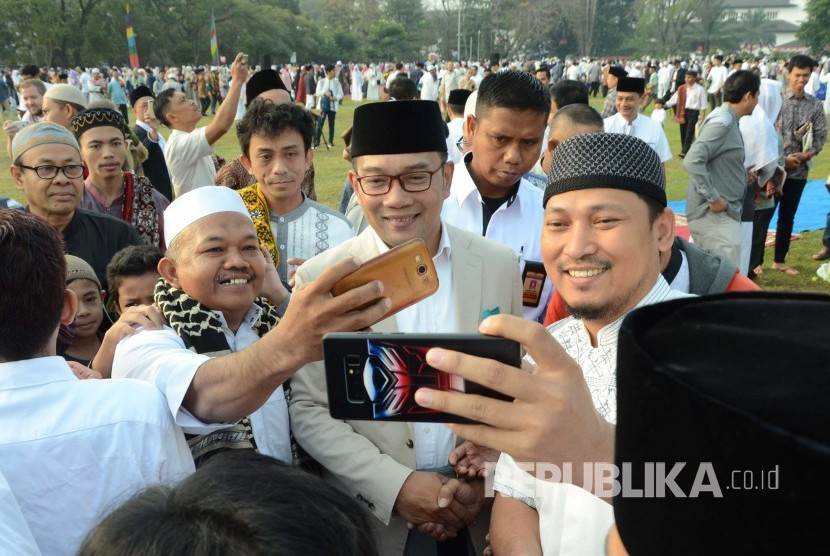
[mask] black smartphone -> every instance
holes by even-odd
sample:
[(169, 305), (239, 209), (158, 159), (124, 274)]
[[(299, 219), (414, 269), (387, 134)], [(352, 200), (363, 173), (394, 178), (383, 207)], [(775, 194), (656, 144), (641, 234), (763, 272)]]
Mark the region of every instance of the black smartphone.
[(515, 367), (521, 367), (521, 348), (517, 342), (503, 338), (474, 334), (405, 334), (359, 333), (331, 333), (322, 338), (330, 415), (335, 419), (349, 420), (470, 423), (468, 419), (422, 407), (415, 402), (414, 394), (421, 387), (475, 394), (512, 402), (509, 397), (478, 384), (433, 368), (426, 363), (426, 354), (430, 348), (438, 347), (496, 360)]

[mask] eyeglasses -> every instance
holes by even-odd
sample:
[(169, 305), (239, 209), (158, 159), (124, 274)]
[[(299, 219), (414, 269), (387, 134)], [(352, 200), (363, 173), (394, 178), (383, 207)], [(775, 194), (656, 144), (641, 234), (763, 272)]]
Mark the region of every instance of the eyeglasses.
[(85, 166), (82, 164), (72, 164), (63, 166), (47, 165), (42, 165), (34, 167), (18, 164), (16, 165), (21, 168), (35, 171), (38, 177), (42, 179), (54, 179), (57, 175), (58, 171), (62, 171), (67, 178), (72, 179), (82, 178)]
[(425, 191), (430, 188), (433, 176), (444, 168), (445, 163), (442, 163), (438, 168), (433, 171), (422, 171), (410, 172), (397, 175), (382, 175), (358, 176), (357, 180), (361, 189), (366, 195), (373, 196), (383, 195), (389, 192), (391, 188), (392, 181), (397, 180), (405, 191), (413, 193)]

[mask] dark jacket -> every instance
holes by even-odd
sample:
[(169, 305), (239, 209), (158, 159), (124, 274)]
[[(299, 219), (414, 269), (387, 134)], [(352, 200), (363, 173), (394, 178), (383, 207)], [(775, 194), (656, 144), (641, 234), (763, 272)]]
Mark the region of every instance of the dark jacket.
[(158, 191), (169, 200), (173, 201), (173, 193), (171, 180), (162, 149), (159, 143), (151, 140), (147, 131), (141, 127), (136, 125), (133, 130), (141, 142), (148, 149), (148, 157), (142, 164), (144, 173), (157, 191)]

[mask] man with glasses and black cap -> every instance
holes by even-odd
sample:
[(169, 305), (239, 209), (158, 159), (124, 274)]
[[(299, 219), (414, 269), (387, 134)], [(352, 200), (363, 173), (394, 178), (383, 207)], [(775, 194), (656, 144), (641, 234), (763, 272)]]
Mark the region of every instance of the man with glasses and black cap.
[[(439, 289), (434, 295), (372, 326), (376, 332), (475, 332), (481, 319), (496, 313), (521, 315), (519, 264), (512, 249), (444, 223), (441, 216), (442, 206), (449, 193), (454, 166), (447, 159), (445, 129), (437, 103), (430, 101), (402, 101), (366, 104), (355, 109), (350, 180), (369, 225), (360, 235), (304, 263), (294, 276), (301, 289), (334, 262), (355, 256), (365, 261), (411, 239), (423, 238), (433, 258), (439, 278)], [(431, 554), (444, 549), (442, 540), (455, 535), (481, 511), (481, 482), (458, 484), (458, 495), (439, 508), (439, 491), (454, 473), (446, 462), (458, 439), (446, 428), (435, 424), (393, 422), (377, 423), (339, 421), (329, 415), (322, 361), (305, 366), (292, 379), (290, 411), (293, 434), (301, 447), (326, 470), (328, 476), (354, 496), (378, 519), (372, 520), (382, 555)], [(480, 552), (485, 530), (472, 530), (473, 542)], [(462, 536), (460, 551), (452, 554), (467, 554), (467, 542)], [(487, 519), (479, 518), (476, 523), (486, 529)]]
[(113, 255), (126, 246), (143, 244), (141, 237), (133, 226), (110, 217), (79, 208), (84, 186), (84, 167), (78, 143), (72, 133), (62, 126), (45, 122), (28, 126), (15, 136), (12, 146), (12, 165), (9, 170), (16, 185), (26, 197), (29, 211), (47, 221), (63, 235), (67, 253), (81, 258), (91, 265), (105, 290), (106, 288), (106, 267)]

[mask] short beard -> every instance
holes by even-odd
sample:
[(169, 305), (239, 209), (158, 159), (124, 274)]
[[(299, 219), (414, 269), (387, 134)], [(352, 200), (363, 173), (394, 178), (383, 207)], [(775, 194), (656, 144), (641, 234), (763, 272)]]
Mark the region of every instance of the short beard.
[[(634, 288), (622, 295), (616, 298), (607, 300), (604, 304), (594, 304), (572, 305), (563, 299), (564, 306), (572, 316), (576, 319), (589, 322), (594, 321), (609, 323), (624, 316), (636, 306), (640, 301), (642, 297), (635, 299), (636, 293), (642, 290), (644, 278)], [(643, 294), (643, 296), (649, 291), (647, 290)]]
[(593, 305), (587, 304), (585, 305), (573, 306), (565, 302), (564, 305), (569, 314), (578, 320), (587, 321), (603, 321), (618, 314), (623, 304), (623, 300), (616, 300), (602, 305)]

